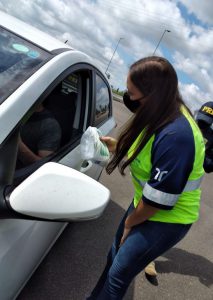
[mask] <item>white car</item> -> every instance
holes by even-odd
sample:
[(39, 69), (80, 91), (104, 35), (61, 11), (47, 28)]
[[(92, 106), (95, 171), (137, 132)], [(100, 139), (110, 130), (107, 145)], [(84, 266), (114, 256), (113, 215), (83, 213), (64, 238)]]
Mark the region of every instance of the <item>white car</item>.
[[(106, 136), (116, 126), (112, 113), (112, 96), (110, 86), (106, 77), (98, 68), (92, 59), (85, 54), (71, 48), (67, 45), (28, 25), (0, 11), (0, 161), (0, 300), (15, 299), (25, 284), (66, 226), (68, 221), (85, 220), (99, 217), (103, 212), (110, 198), (109, 190), (97, 181), (103, 169), (103, 165), (96, 161), (82, 160), (80, 153), (80, 140), (82, 135), (89, 126), (97, 127)], [(41, 109), (46, 112), (50, 122), (49, 126), (44, 126), (37, 132), (33, 122), (46, 122), (45, 114), (39, 119)], [(44, 134), (48, 127), (50, 131), (40, 142), (40, 133)], [(21, 148), (27, 146), (26, 152)], [(27, 125), (27, 133), (23, 133)], [(54, 147), (49, 147), (52, 142)]]

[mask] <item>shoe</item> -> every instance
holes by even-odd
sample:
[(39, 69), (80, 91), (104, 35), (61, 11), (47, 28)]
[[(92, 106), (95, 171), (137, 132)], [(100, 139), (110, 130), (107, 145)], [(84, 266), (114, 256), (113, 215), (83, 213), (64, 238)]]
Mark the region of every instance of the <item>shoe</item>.
[(145, 269), (145, 276), (148, 281), (153, 285), (156, 286), (158, 286), (157, 273), (156, 269), (155, 268), (155, 264), (153, 260), (152, 262), (147, 265)]
[(155, 263), (153, 260), (152, 262), (148, 264), (145, 268), (145, 273), (152, 276), (157, 276), (157, 272), (155, 268)]

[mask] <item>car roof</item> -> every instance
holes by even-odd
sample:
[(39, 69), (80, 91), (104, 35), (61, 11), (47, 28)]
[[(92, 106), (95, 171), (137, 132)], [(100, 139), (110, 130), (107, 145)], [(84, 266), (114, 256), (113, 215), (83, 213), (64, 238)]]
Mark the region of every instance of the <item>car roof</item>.
[(48, 51), (52, 51), (58, 49), (65, 49), (63, 48), (73, 49), (68, 45), (52, 37), (46, 33), (10, 15), (1, 11), (0, 12), (0, 26), (1, 26), (18, 35), (33, 43), (42, 48)]

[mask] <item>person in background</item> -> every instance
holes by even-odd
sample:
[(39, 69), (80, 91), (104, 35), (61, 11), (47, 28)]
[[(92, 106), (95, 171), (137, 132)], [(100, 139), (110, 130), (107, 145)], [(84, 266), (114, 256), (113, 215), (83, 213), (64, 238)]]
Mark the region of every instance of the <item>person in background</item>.
[(117, 140), (111, 137), (104, 137), (100, 139), (107, 144), (109, 150), (114, 154), (106, 169), (109, 175), (117, 166), (123, 176), (125, 169), (129, 165), (135, 192), (133, 201), (121, 221), (108, 257), (106, 266), (91, 294), (87, 299), (112, 300), (119, 300), (123, 298), (132, 280), (140, 272), (151, 262), (175, 245), (185, 236), (190, 229), (192, 224), (198, 220), (200, 199), (201, 195), (200, 184), (204, 173), (203, 166), (205, 147), (202, 135), (189, 110), (184, 103), (179, 93), (177, 75), (172, 65), (163, 57), (151, 56), (135, 62), (130, 68), (127, 79), (127, 87), (129, 96), (132, 102), (139, 101), (139, 106), (131, 121), (127, 125)]
[(213, 102), (211, 101), (202, 105), (197, 114), (196, 119), (198, 125), (201, 130), (204, 137), (206, 150), (205, 152), (204, 169), (206, 173), (208, 173), (213, 172)]

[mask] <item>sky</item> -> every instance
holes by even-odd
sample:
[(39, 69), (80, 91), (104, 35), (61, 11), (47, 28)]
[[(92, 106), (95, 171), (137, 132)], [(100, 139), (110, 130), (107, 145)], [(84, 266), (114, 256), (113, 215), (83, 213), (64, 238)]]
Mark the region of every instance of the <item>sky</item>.
[(192, 110), (197, 110), (204, 102), (213, 101), (213, 70), (212, 66), (213, 56), (213, 6), (211, 0), (183, 0), (179, 1), (173, 0), (68, 0), (0, 0), (0, 9), (46, 32), (64, 42), (68, 40), (69, 45), (92, 56), (103, 72), (107, 71), (110, 75), (110, 82), (112, 86), (121, 90), (126, 89), (126, 79), (129, 67), (134, 62), (139, 59), (153, 54), (164, 57), (172, 63), (178, 75), (180, 92), (184, 100)]

